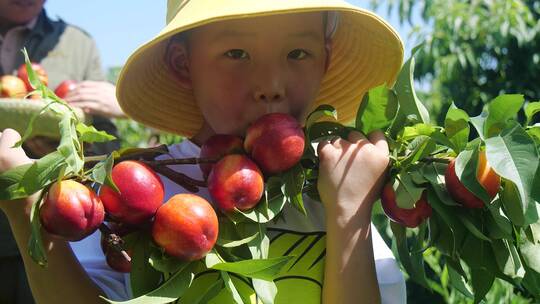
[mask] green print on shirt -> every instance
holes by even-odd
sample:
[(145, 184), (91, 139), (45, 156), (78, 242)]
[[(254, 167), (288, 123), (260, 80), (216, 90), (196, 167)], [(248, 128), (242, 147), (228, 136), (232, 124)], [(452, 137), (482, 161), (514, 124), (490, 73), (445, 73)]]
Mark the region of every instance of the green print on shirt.
[[(268, 232), (271, 237), (269, 252), (269, 258), (284, 256), (295, 256), (282, 269), (274, 281), (278, 290), (274, 304), (284, 304), (295, 303), (310, 304), (321, 303), (321, 295), (324, 271), (325, 249), (325, 232), (319, 232), (303, 233), (281, 229), (269, 228)], [(191, 287), (177, 303), (193, 303), (213, 285), (220, 277), (220, 271), (211, 270), (201, 267), (197, 273)], [(256, 296), (250, 279), (229, 272), (232, 281), (245, 303), (262, 303)], [(235, 303), (229, 291), (224, 287), (215, 298), (209, 300), (208, 304), (222, 304)]]

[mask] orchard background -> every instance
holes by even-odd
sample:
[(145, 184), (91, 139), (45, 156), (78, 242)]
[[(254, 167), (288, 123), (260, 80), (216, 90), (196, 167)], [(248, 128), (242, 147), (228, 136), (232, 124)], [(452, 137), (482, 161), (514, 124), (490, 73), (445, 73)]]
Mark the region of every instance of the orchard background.
[[(523, 94), (526, 101), (540, 101), (540, 0), (512, 0), (498, 1), (480, 0), (466, 1), (444, 0), (385, 0), (381, 1), (371, 1), (374, 8), (386, 8), (389, 15), (397, 15), (401, 23), (411, 28), (409, 36), (402, 38), (409, 43), (423, 43), (415, 57), (415, 85), (419, 98), (429, 111), (434, 123), (440, 125), (444, 123), (444, 115), (452, 103), (472, 116), (479, 115), (487, 102), (499, 95), (516, 93)], [(448, 273), (443, 271), (439, 254), (432, 250), (427, 250), (422, 254), (427, 263), (425, 267), (431, 291), (407, 279), (408, 303), (473, 303), (472, 299), (467, 298), (449, 284)], [(168, 144), (180, 141), (180, 137), (155, 131), (128, 120), (116, 120), (123, 147), (146, 147), (162, 144)], [(497, 279), (485, 299), (485, 303), (534, 303), (532, 295), (524, 294), (508, 283)], [(396, 250), (392, 243), (393, 235), (379, 202), (375, 206), (372, 220), (389, 246)], [(108, 79), (115, 83), (121, 67), (109, 68)], [(518, 115), (522, 123), (526, 119), (522, 109)], [(540, 121), (537, 114), (535, 123)], [(471, 133), (470, 138), (478, 136)]]

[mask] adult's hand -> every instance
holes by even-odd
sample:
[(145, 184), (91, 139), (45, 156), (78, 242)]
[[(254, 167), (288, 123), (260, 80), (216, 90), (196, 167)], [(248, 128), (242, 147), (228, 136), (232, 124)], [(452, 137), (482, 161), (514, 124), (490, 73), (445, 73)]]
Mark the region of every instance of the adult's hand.
[(82, 109), (86, 114), (103, 116), (109, 118), (124, 118), (125, 116), (117, 101), (115, 93), (115, 86), (109, 82), (103, 81), (84, 81), (79, 83), (75, 89), (69, 92), (65, 99), (70, 105)]

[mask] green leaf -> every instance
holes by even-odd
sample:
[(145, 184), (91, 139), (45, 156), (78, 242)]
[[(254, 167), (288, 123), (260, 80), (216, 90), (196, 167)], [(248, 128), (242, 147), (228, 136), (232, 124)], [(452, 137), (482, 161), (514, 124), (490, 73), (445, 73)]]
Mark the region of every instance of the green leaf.
[(92, 180), (102, 185), (106, 185), (110, 187), (118, 193), (119, 190), (112, 179), (112, 170), (114, 163), (114, 158), (113, 154), (109, 154), (105, 160), (101, 161), (95, 165), (91, 172), (90, 177)]
[(46, 191), (42, 191), (38, 199), (34, 202), (32, 206), (30, 215), (31, 233), (28, 245), (28, 252), (33, 261), (39, 265), (43, 267), (47, 267), (47, 262), (46, 251), (43, 243), (41, 231), (40, 210), (40, 206)]
[(528, 126), (526, 130), (527, 132), (535, 142), (538, 147), (540, 147), (540, 124), (536, 124), (533, 126), (529, 127)]
[(255, 239), (258, 235), (257, 231), (255, 234), (239, 240), (229, 240), (221, 238), (218, 238), (216, 244), (222, 247), (229, 248), (237, 247), (241, 245), (246, 244), (250, 242)]
[(414, 88), (414, 57), (412, 57), (406, 61), (399, 74), (395, 85), (393, 89), (396, 93), (398, 98), (399, 108), (390, 129), (390, 134), (392, 138), (402, 129), (404, 128), (407, 122), (407, 117), (414, 116), (416, 117), (417, 122), (429, 123), (429, 114), (427, 110), (417, 97)]
[(420, 198), (425, 188), (416, 186), (413, 181), (410, 174), (406, 172), (402, 172), (401, 174), (398, 174), (393, 184), (394, 189), (396, 197), (396, 202), (399, 208), (412, 209)]
[(273, 281), (269, 281), (258, 279), (253, 279), (252, 282), (258, 298), (264, 304), (273, 304), (278, 291), (277, 292), (277, 287), (275, 283)]
[(528, 241), (526, 241), (522, 244), (520, 244), (519, 249), (522, 255), (525, 264), (532, 269), (537, 272), (540, 273), (540, 243), (535, 244)]
[(466, 282), (466, 281), (463, 276), (456, 271), (449, 263), (448, 266), (448, 272), (450, 280), (450, 284), (460, 292), (464, 295), (469, 298), (473, 298), (472, 290)]
[(414, 139), (420, 136), (424, 136), (428, 137), (432, 135), (432, 133), (436, 131), (437, 129), (436, 127), (431, 125), (422, 123), (419, 123), (412, 126), (406, 126), (403, 130), (399, 135), (403, 140), (407, 140)]
[(417, 251), (410, 253), (406, 233), (406, 228), (392, 221), (390, 223), (392, 231), (394, 235), (398, 252), (399, 259), (401, 263), (407, 272), (410, 277), (417, 283), (421, 285), (427, 289), (429, 285), (427, 281), (423, 264), (422, 252)]
[(237, 289), (236, 288), (232, 280), (226, 271), (220, 271), (220, 274), (224, 282), (225, 286), (227, 290), (230, 294), (235, 303), (240, 304), (248, 304), (252, 302), (248, 300), (250, 299), (244, 299)]
[(513, 182), (517, 186), (523, 210), (527, 210), (530, 202), (533, 188), (533, 184), (539, 163), (539, 156), (534, 142), (521, 126), (516, 124), (513, 128), (504, 130), (501, 134), (493, 137), (486, 140), (486, 154), (488, 162), (498, 175)]
[(537, 169), (533, 183), (531, 196), (533, 200), (534, 200), (539, 203), (540, 203), (540, 163), (539, 166)]
[(456, 203), (450, 196), (446, 189), (445, 174), (447, 168), (447, 164), (435, 163), (430, 163), (421, 167), (420, 171), (424, 177), (424, 178), (428, 180), (440, 201), (446, 205), (451, 206), (460, 206), (460, 204)]
[(393, 91), (387, 88), (385, 84), (370, 89), (364, 97), (357, 112), (355, 128), (364, 134), (368, 134), (375, 130), (382, 130), (387, 128), (391, 123), (396, 113), (398, 106), (397, 97)]
[(216, 296), (220, 293), (224, 286), (224, 281), (225, 280), (221, 279), (216, 281), (212, 284), (193, 301), (189, 303), (192, 304), (205, 304), (207, 303)]
[(402, 168), (406, 168), (409, 166), (414, 164), (420, 160), (430, 155), (436, 148), (436, 144), (430, 136), (420, 135), (413, 140), (408, 146), (407, 148), (410, 152), (405, 159), (401, 161)]
[[(241, 236), (249, 235), (255, 232), (259, 233), (257, 237), (252, 241), (248, 243), (248, 247), (253, 259), (268, 259), (270, 240), (266, 233), (266, 226), (261, 224), (247, 223), (243, 223), (238, 226)], [(274, 282), (254, 278), (252, 280), (253, 286), (258, 298), (265, 304), (273, 304), (277, 293), (277, 288)]]
[(540, 273), (528, 268), (526, 268), (526, 274), (523, 280), (522, 281), (522, 285), (529, 291), (531, 295), (535, 296), (535, 301), (538, 302), (540, 301)]
[(470, 122), (472, 123), (476, 130), (480, 138), (483, 140), (487, 137), (484, 130), (484, 126), (486, 125), (486, 121), (488, 116), (488, 112), (487, 111), (483, 111), (479, 116), (473, 117), (470, 118)]
[(133, 296), (138, 297), (147, 293), (156, 288), (159, 284), (161, 280), (161, 273), (155, 270), (149, 263), (150, 253), (150, 249), (149, 245), (152, 241), (148, 233), (141, 232), (136, 239), (135, 243), (134, 243), (132, 256), (130, 282)]
[(280, 272), (284, 265), (288, 263), (293, 257), (291, 256), (283, 256), (279, 257), (266, 259), (256, 259), (225, 263), (220, 263), (216, 264), (211, 267), (213, 269), (236, 273), (243, 276), (260, 279), (263, 280), (272, 281), (275, 277)]
[(531, 203), (528, 204), (527, 209), (523, 209), (523, 207), (517, 187), (514, 183), (508, 180), (503, 179), (502, 182), (503, 189), (500, 195), (502, 204), (504, 208), (505, 213), (514, 225), (522, 227), (525, 227), (532, 223), (536, 222), (539, 218), (539, 214), (537, 210), (537, 204)]
[(540, 221), (537, 222), (532, 224), (528, 227), (528, 229), (530, 236), (528, 237), (530, 242), (535, 244), (540, 243)]
[(323, 121), (321, 122), (317, 122), (312, 125), (308, 130), (307, 134), (307, 138), (310, 143), (321, 141), (321, 140), (338, 136), (344, 138), (348, 135), (348, 128), (339, 123), (331, 121)]
[(452, 144), (452, 148), (457, 155), (460, 152), (465, 148), (468, 141), (470, 131), (469, 124), (469, 115), (464, 111), (458, 108), (452, 103), (446, 115), (444, 124), (446, 135)]
[(287, 201), (292, 204), (295, 208), (305, 215), (307, 215), (304, 205), (302, 196), (302, 192), (305, 181), (305, 174), (303, 169), (301, 165), (297, 164), (292, 168), (282, 174), (282, 178), (285, 183), (282, 189), (283, 192)]
[(471, 268), (471, 280), (474, 292), (474, 303), (480, 303), (485, 297), (485, 296), (490, 289), (493, 284), (495, 277), (492, 273), (483, 268)]
[(503, 238), (509, 240), (513, 240), (513, 229), (512, 224), (508, 218), (502, 213), (501, 206), (502, 203), (501, 200), (497, 200), (492, 204), (487, 206), (489, 213), (485, 217), (487, 228), (490, 238), (495, 239), (499, 239)]
[[(480, 183), (477, 178), (478, 163), (479, 157), (478, 146), (474, 146), (471, 150), (464, 150), (457, 156), (455, 164), (455, 171), (461, 183), (471, 192), (477, 197), (481, 199), (487, 205), (491, 200), (486, 190)], [(488, 158), (488, 162), (491, 164), (492, 163)]]
[(127, 301), (112, 301), (101, 297), (106, 301), (114, 304), (118, 303), (129, 304), (163, 304), (172, 302), (181, 297), (190, 286), (194, 278), (193, 268), (191, 263), (185, 265), (185, 266), (155, 289), (148, 293)]
[(41, 86), (42, 83), (35, 73), (35, 72), (32, 67), (26, 48), (23, 48), (22, 53), (23, 51), (24, 56), (26, 69), (28, 76), (29, 81), (32, 87), (35, 89)]
[(468, 213), (463, 211), (464, 210), (460, 210), (455, 212), (457, 213), (459, 219), (463, 224), (476, 238), (489, 242), (492, 240), (483, 233), (483, 228), (481, 227), (477, 227), (478, 223), (482, 221), (478, 217), (474, 217), (472, 216)]
[(81, 122), (76, 124), (76, 129), (79, 134), (79, 140), (82, 142), (92, 143), (99, 142), (107, 142), (116, 139), (116, 136), (111, 135), (104, 131), (99, 131), (93, 126), (89, 126)]
[(306, 120), (305, 126), (307, 130), (309, 130), (313, 124), (317, 122), (319, 119), (324, 118), (332, 118), (333, 120), (337, 120), (338, 118), (337, 116), (338, 114), (336, 110), (333, 106), (327, 104), (323, 104), (323, 105), (318, 106), (314, 111), (309, 114)]
[(27, 197), (57, 180), (59, 174), (66, 165), (63, 156), (55, 151), (32, 163), (17, 167), (0, 174), (0, 200), (13, 200)]
[(57, 150), (64, 158), (68, 166), (67, 171), (76, 173), (80, 172), (84, 165), (84, 161), (81, 155), (81, 150), (82, 148), (77, 135), (75, 127), (75, 120), (72, 115), (67, 115), (60, 120), (59, 126), (61, 137), (59, 145)]
[(515, 118), (522, 106), (524, 101), (523, 95), (513, 94), (505, 94), (497, 97), (488, 104), (488, 115), (484, 127), (484, 133), (487, 138), (500, 134), (502, 130), (506, 128), (508, 120)]
[(441, 247), (446, 250), (444, 253), (452, 257), (456, 256), (460, 245), (465, 236), (466, 231), (458, 216), (451, 207), (444, 205), (436, 194), (432, 189), (428, 189), (428, 201), (433, 209), (432, 218), (437, 219), (439, 217), (443, 220), (438, 222), (439, 230), (443, 233), (440, 238), (437, 239), (434, 245), (441, 250)]
[(526, 105), (524, 109), (526, 117), (526, 124), (524, 125), (529, 125), (532, 120), (533, 116), (537, 113), (540, 112), (540, 101), (535, 101), (537, 102), (531, 102)]
[(225, 261), (215, 250), (211, 250), (205, 257), (205, 263), (206, 267), (210, 269), (211, 268), (215, 265), (218, 264), (225, 262)]
[(514, 279), (519, 278), (523, 278), (525, 274), (525, 269), (524, 269), (520, 258), (516, 248), (515, 248), (514, 244), (506, 240), (495, 240), (492, 242), (492, 246), (495, 257), (501, 271), (505, 274)]
[[(165, 273), (175, 273), (179, 270), (183, 268), (188, 263), (180, 260), (176, 258), (164, 253), (163, 250), (152, 245), (146, 244), (148, 251), (150, 252), (148, 260), (148, 264), (154, 269), (160, 272)], [(153, 276), (154, 274), (150, 275)]]

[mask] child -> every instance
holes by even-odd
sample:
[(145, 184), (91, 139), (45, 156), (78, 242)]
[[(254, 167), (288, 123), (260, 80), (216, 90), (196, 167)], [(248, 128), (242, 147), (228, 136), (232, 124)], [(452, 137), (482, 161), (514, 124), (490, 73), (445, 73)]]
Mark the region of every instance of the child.
[[(121, 74), (117, 89), (117, 97), (124, 111), (132, 118), (147, 125), (186, 136), (190, 139), (170, 147), (170, 154), (163, 158), (179, 158), (198, 156), (201, 143), (215, 133), (243, 135), (248, 125), (262, 115), (273, 112), (287, 112), (303, 122), (307, 114), (319, 104), (328, 103), (337, 108), (340, 121), (347, 122), (353, 119), (362, 96), (367, 89), (380, 84), (393, 82), (402, 63), (403, 49), (400, 39), (390, 26), (373, 14), (338, 0), (238, 1), (169, 1), (166, 27), (158, 36), (140, 48), (130, 57)], [(347, 138), (319, 144), (320, 167), (318, 188), (323, 205), (305, 198), (307, 218), (288, 206), (283, 209), (283, 219), (270, 225), (268, 230), (273, 245), (285, 239), (295, 240), (284, 254), (292, 253), (306, 257), (287, 276), (275, 281), (278, 288), (276, 303), (378, 303), (405, 303), (405, 293), (403, 277), (390, 251), (370, 222), (372, 204), (379, 196), (388, 162), (388, 146), (381, 131), (366, 136), (354, 131)], [(127, 278), (112, 273), (105, 267), (103, 256), (99, 254), (99, 237), (94, 235), (80, 242), (71, 244), (45, 238), (52, 247), (49, 251), (49, 269), (42, 270), (25, 255), (25, 263), (35, 297), (40, 303), (54, 302), (61, 287), (62, 302), (70, 303), (95, 302), (98, 294), (105, 292), (109, 298), (127, 298)], [(27, 206), (31, 200), (22, 203), (2, 202), (0, 206), (8, 216), (20, 247), (24, 248), (29, 231)], [(10, 129), (0, 135), (0, 172), (29, 161), (20, 149), (9, 149), (19, 137)], [(195, 178), (202, 178), (198, 166), (170, 166)], [(163, 177), (168, 197), (186, 190)], [(271, 244), (270, 255), (276, 254), (276, 250)], [(202, 191), (201, 195), (208, 198), (208, 192)], [(300, 277), (309, 283), (298, 282)]]

